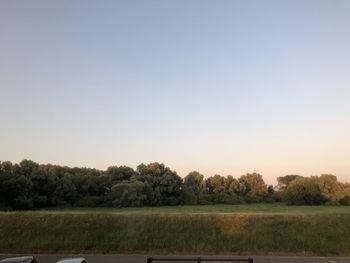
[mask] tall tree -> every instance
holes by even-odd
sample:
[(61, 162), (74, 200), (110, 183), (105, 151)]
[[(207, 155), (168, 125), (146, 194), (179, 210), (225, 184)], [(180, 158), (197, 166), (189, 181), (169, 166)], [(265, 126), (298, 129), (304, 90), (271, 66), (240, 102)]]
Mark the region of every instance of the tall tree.
[(317, 205), (324, 204), (325, 200), (317, 184), (310, 178), (299, 177), (292, 181), (284, 192), (283, 196), (283, 200), (288, 204), (293, 205)]
[(147, 198), (148, 205), (175, 205), (180, 203), (180, 199), (182, 182), (182, 178), (163, 164), (157, 163), (151, 163), (147, 165), (142, 164), (137, 167), (137, 171), (139, 175), (135, 177), (146, 184), (146, 188), (150, 190), (146, 191), (148, 195)]
[(284, 175), (286, 176), (278, 177), (277, 180), (278, 183), (277, 188), (278, 190), (283, 192), (289, 185), (291, 182), (297, 178), (298, 178), (302, 177), (298, 175)]
[(191, 171), (184, 179), (184, 185), (192, 189), (194, 193), (198, 194), (199, 193), (203, 193), (201, 192), (205, 191), (205, 186), (204, 177), (203, 175), (196, 171)]
[(248, 174), (242, 176), (239, 178), (239, 182), (244, 186), (244, 193), (247, 194), (249, 193), (257, 195), (266, 195), (267, 193), (267, 186), (263, 179), (263, 178), (260, 174), (256, 173), (246, 173)]
[(206, 185), (208, 189), (209, 193), (222, 193), (226, 192), (226, 178), (220, 175), (217, 174), (213, 176), (208, 178), (206, 181)]
[(318, 177), (316, 176), (310, 178), (318, 185), (322, 195), (327, 202), (331, 204), (339, 204), (339, 201), (345, 197), (346, 196), (346, 192), (342, 184), (337, 181), (337, 177), (333, 175), (328, 174), (324, 174)]

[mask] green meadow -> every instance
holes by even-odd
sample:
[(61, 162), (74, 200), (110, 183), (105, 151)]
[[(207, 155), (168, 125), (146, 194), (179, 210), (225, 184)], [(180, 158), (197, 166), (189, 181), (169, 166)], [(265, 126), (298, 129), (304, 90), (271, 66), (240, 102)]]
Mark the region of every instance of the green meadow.
[(83, 252), (94, 253), (195, 254), (220, 254), (291, 255), (350, 255), (350, 212), (348, 207), (334, 206), (286, 206), (282, 204), (256, 204), (250, 205), (179, 206), (175, 207), (139, 208), (110, 209), (102, 208), (75, 209), (69, 208), (20, 212), (0, 212), (0, 252), (5, 253), (14, 253), (18, 252), (31, 253), (79, 253)]
[(208, 213), (212, 214), (233, 213), (247, 213), (270, 214), (350, 214), (350, 206), (289, 206), (282, 203), (267, 204), (265, 203), (257, 203), (255, 204), (229, 205), (220, 204), (212, 205), (195, 205), (173, 206), (150, 207), (136, 208), (61, 208), (46, 210), (36, 210), (42, 213), (50, 213), (54, 212), (67, 213), (106, 213), (129, 214), (166, 214), (183, 213), (187, 214)]

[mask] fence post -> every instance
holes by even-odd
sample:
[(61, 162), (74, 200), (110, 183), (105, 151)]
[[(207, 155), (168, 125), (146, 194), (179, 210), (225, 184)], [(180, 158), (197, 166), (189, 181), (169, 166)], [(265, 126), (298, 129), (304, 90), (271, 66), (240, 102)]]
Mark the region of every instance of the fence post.
[(253, 259), (252, 258), (248, 258), (248, 262), (251, 263), (253, 263)]
[(153, 259), (152, 257), (148, 257), (147, 259), (147, 263), (152, 263)]

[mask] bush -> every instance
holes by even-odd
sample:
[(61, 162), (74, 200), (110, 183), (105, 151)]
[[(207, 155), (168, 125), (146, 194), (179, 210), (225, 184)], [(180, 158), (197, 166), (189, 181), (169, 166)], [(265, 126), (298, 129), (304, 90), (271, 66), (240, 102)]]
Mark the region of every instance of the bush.
[(200, 205), (208, 205), (212, 204), (212, 199), (210, 195), (208, 194), (200, 194), (198, 195), (197, 204)]
[(78, 200), (75, 204), (75, 206), (82, 207), (91, 207), (102, 206), (103, 202), (104, 202), (104, 198), (100, 196), (86, 196), (78, 199)]
[(243, 198), (233, 193), (217, 193), (212, 195), (212, 200), (214, 204), (240, 204), (244, 203), (244, 202)]
[(25, 210), (32, 209), (33, 207), (33, 203), (31, 198), (28, 198), (24, 196), (20, 196), (16, 198), (11, 202), (11, 207), (15, 209), (21, 210)]
[(35, 206), (36, 207), (40, 207), (38, 208), (48, 206), (47, 203), (48, 205), (48, 198), (46, 196), (40, 195), (41, 196), (37, 196), (33, 198), (33, 202)]
[(264, 202), (265, 199), (264, 196), (259, 195), (251, 192), (249, 192), (244, 198), (244, 200), (248, 203), (259, 203)]
[(346, 206), (350, 206), (350, 196), (347, 196), (343, 198), (339, 201), (340, 204)]

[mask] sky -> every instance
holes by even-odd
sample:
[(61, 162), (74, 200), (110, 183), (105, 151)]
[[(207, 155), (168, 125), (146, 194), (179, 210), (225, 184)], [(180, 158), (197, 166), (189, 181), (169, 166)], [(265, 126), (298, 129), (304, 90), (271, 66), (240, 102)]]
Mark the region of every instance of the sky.
[(239, 176), (248, 172), (260, 172), (267, 183), (275, 183), (275, 177), (291, 174), (307, 176), (328, 173), (337, 174), (339, 181), (350, 181), (350, 1), (296, 0), (235, 0), (157, 0), (94, 1), (84, 0), (37, 1), (1, 0), (0, 5), (0, 160), (20, 161), (26, 158), (37, 162), (104, 169), (111, 165), (126, 165), (136, 168), (137, 164), (157, 161), (165, 164), (183, 177), (195, 169), (206, 176), (217, 174)]

